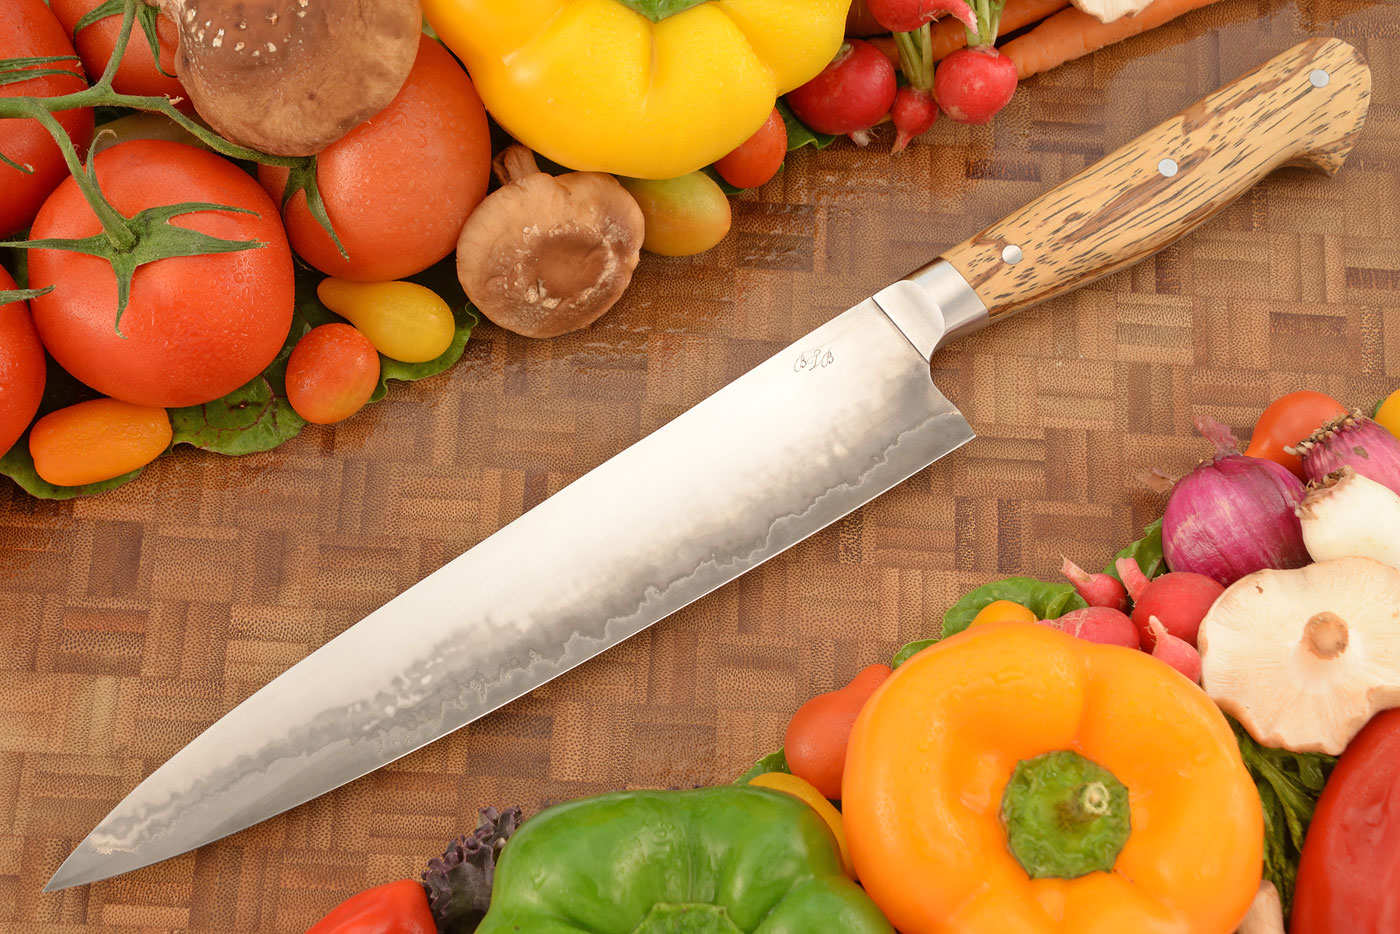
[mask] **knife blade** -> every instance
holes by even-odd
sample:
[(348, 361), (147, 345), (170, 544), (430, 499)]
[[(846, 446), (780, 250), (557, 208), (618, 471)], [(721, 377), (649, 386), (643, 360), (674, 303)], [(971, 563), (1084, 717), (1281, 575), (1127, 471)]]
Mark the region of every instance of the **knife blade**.
[(1281, 164), (1304, 164), (1335, 173), (1359, 136), (1369, 97), (1369, 72), (1355, 49), (1335, 39), (1302, 43), (1204, 99), (1043, 196), (818, 328), (504, 527), (303, 659), (221, 718), (138, 785), (77, 847), (45, 887), (49, 891), (102, 879), (169, 858), (273, 816), (386, 764), (490, 712), (620, 642), (841, 518), (973, 438), (968, 422), (933, 385), (929, 365), (936, 348), (985, 324), (1131, 263), (1177, 240)]

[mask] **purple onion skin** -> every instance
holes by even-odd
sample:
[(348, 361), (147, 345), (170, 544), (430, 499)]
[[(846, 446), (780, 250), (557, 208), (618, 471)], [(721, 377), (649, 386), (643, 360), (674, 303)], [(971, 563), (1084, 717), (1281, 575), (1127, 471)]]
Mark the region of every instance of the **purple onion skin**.
[(1195, 572), (1209, 577), (1227, 587), (1243, 576), (1264, 569), (1289, 569), (1301, 567), (1311, 562), (1303, 541), (1301, 523), (1294, 510), (1304, 497), (1304, 486), (1292, 472), (1274, 461), (1229, 452), (1202, 463), (1175, 484), (1163, 515), (1164, 558), (1170, 570)]
[(1309, 481), (1318, 481), (1344, 466), (1351, 466), (1355, 472), (1387, 487), (1400, 495), (1400, 440), (1384, 427), (1357, 412), (1328, 423), (1299, 445), (1305, 475)]

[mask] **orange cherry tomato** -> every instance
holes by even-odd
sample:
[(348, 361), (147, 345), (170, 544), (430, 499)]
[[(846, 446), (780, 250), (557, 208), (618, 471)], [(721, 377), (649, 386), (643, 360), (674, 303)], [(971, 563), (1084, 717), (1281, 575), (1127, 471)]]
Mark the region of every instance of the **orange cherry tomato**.
[(787, 135), (785, 123), (775, 107), (765, 122), (753, 136), (715, 163), (716, 170), (729, 184), (742, 188), (758, 187), (774, 177), (783, 164), (787, 150)]
[(1347, 413), (1347, 409), (1335, 399), (1321, 392), (1302, 390), (1283, 395), (1264, 409), (1256, 423), (1245, 455), (1272, 460), (1285, 466), (1301, 479), (1305, 479), (1300, 458), (1285, 452), (1285, 448), (1297, 444), (1329, 420)]
[(815, 696), (799, 707), (791, 719), (784, 738), (784, 753), (791, 772), (808, 782), (828, 799), (840, 799), (847, 742), (852, 726), (864, 703), (875, 690), (891, 673), (891, 668), (883, 663), (866, 667), (845, 687)]
[(368, 400), (378, 383), (380, 368), (378, 353), (367, 337), (348, 324), (332, 323), (314, 328), (299, 340), (289, 357), (285, 380), (287, 399), (297, 413), (308, 422), (323, 424), (338, 422), (356, 413)]
[(36, 471), (43, 480), (56, 486), (78, 486), (115, 478), (147, 465), (170, 446), (173, 430), (164, 408), (137, 405), (110, 398), (98, 398), (54, 411), (39, 419), (30, 431), (29, 447)]
[(1037, 622), (1038, 618), (1035, 613), (1021, 604), (1008, 600), (998, 600), (989, 604), (977, 613), (969, 625), (973, 626), (989, 622), (1005, 621), (1016, 622)]
[[(0, 457), (9, 450), (28, 427), (36, 412), (42, 397), (46, 380), (46, 364), (45, 355), (26, 303), (19, 301), (0, 306)], [(0, 266), (0, 291), (14, 290), (17, 286), (7, 271)]]

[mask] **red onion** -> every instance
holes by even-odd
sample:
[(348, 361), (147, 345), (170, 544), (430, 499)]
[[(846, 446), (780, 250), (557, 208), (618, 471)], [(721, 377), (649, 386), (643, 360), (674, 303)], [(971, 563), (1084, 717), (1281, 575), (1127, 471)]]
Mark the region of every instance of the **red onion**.
[(1308, 481), (1320, 481), (1329, 474), (1346, 466), (1352, 467), (1355, 472), (1387, 487), (1400, 495), (1400, 442), (1391, 432), (1358, 411), (1328, 422), (1290, 451), (1302, 458), (1304, 475)]
[(1265, 568), (1287, 569), (1305, 566), (1310, 561), (1295, 510), (1304, 497), (1303, 484), (1287, 468), (1271, 460), (1247, 457), (1237, 452), (1237, 440), (1225, 426), (1208, 416), (1196, 419), (1196, 430), (1215, 445), (1216, 453), (1175, 484), (1162, 519), (1165, 563), (1174, 571), (1187, 571), (1205, 575), (1226, 586), (1246, 575)]

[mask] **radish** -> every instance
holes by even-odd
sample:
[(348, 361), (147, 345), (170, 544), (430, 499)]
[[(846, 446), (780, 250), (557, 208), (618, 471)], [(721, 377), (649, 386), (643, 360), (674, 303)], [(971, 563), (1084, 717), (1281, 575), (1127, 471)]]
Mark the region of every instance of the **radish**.
[(1110, 607), (1124, 613), (1128, 610), (1129, 604), (1128, 594), (1123, 584), (1109, 574), (1103, 573), (1090, 574), (1067, 558), (1063, 558), (1062, 573), (1072, 584), (1081, 597), (1092, 607)]
[(891, 111), (891, 117), (898, 134), (891, 152), (897, 153), (903, 151), (911, 140), (931, 128), (938, 115), (938, 106), (930, 92), (909, 85), (898, 88)]
[(1017, 86), (1018, 78), (1015, 63), (992, 46), (959, 49), (944, 58), (937, 68), (935, 78), (935, 95), (944, 112), (954, 121), (969, 124), (985, 124), (1011, 100)]
[(1171, 572), (1149, 581), (1133, 557), (1119, 558), (1115, 566), (1134, 601), (1132, 620), (1139, 630), (1144, 647), (1151, 649), (1156, 645), (1156, 637), (1151, 628), (1151, 619), (1155, 617), (1162, 623), (1164, 630), (1194, 648), (1201, 621), (1219, 596), (1224, 592), (1224, 587), (1212, 578), (1191, 572)]
[(1071, 611), (1056, 619), (1039, 621), (1041, 625), (1046, 625), (1087, 641), (1102, 644), (1119, 645), (1134, 649), (1140, 649), (1140, 639), (1138, 631), (1132, 620), (1120, 610), (1101, 606), (1091, 606)]
[(834, 58), (816, 77), (785, 95), (787, 102), (800, 121), (818, 132), (833, 134), (850, 134), (861, 145), (869, 138), (863, 133), (889, 113), (897, 89), (895, 71), (889, 59), (872, 44), (858, 39), (847, 39)]
[(1195, 683), (1200, 683), (1202, 672), (1202, 662), (1199, 652), (1192, 645), (1168, 632), (1159, 618), (1154, 615), (1148, 619), (1149, 629), (1155, 641), (1155, 645), (1151, 652), (1152, 656), (1166, 663)]
[(979, 32), (977, 18), (971, 7), (963, 0), (866, 0), (866, 5), (871, 15), (886, 29), (892, 32), (903, 32), (912, 31), (946, 13), (961, 21), (974, 36)]

